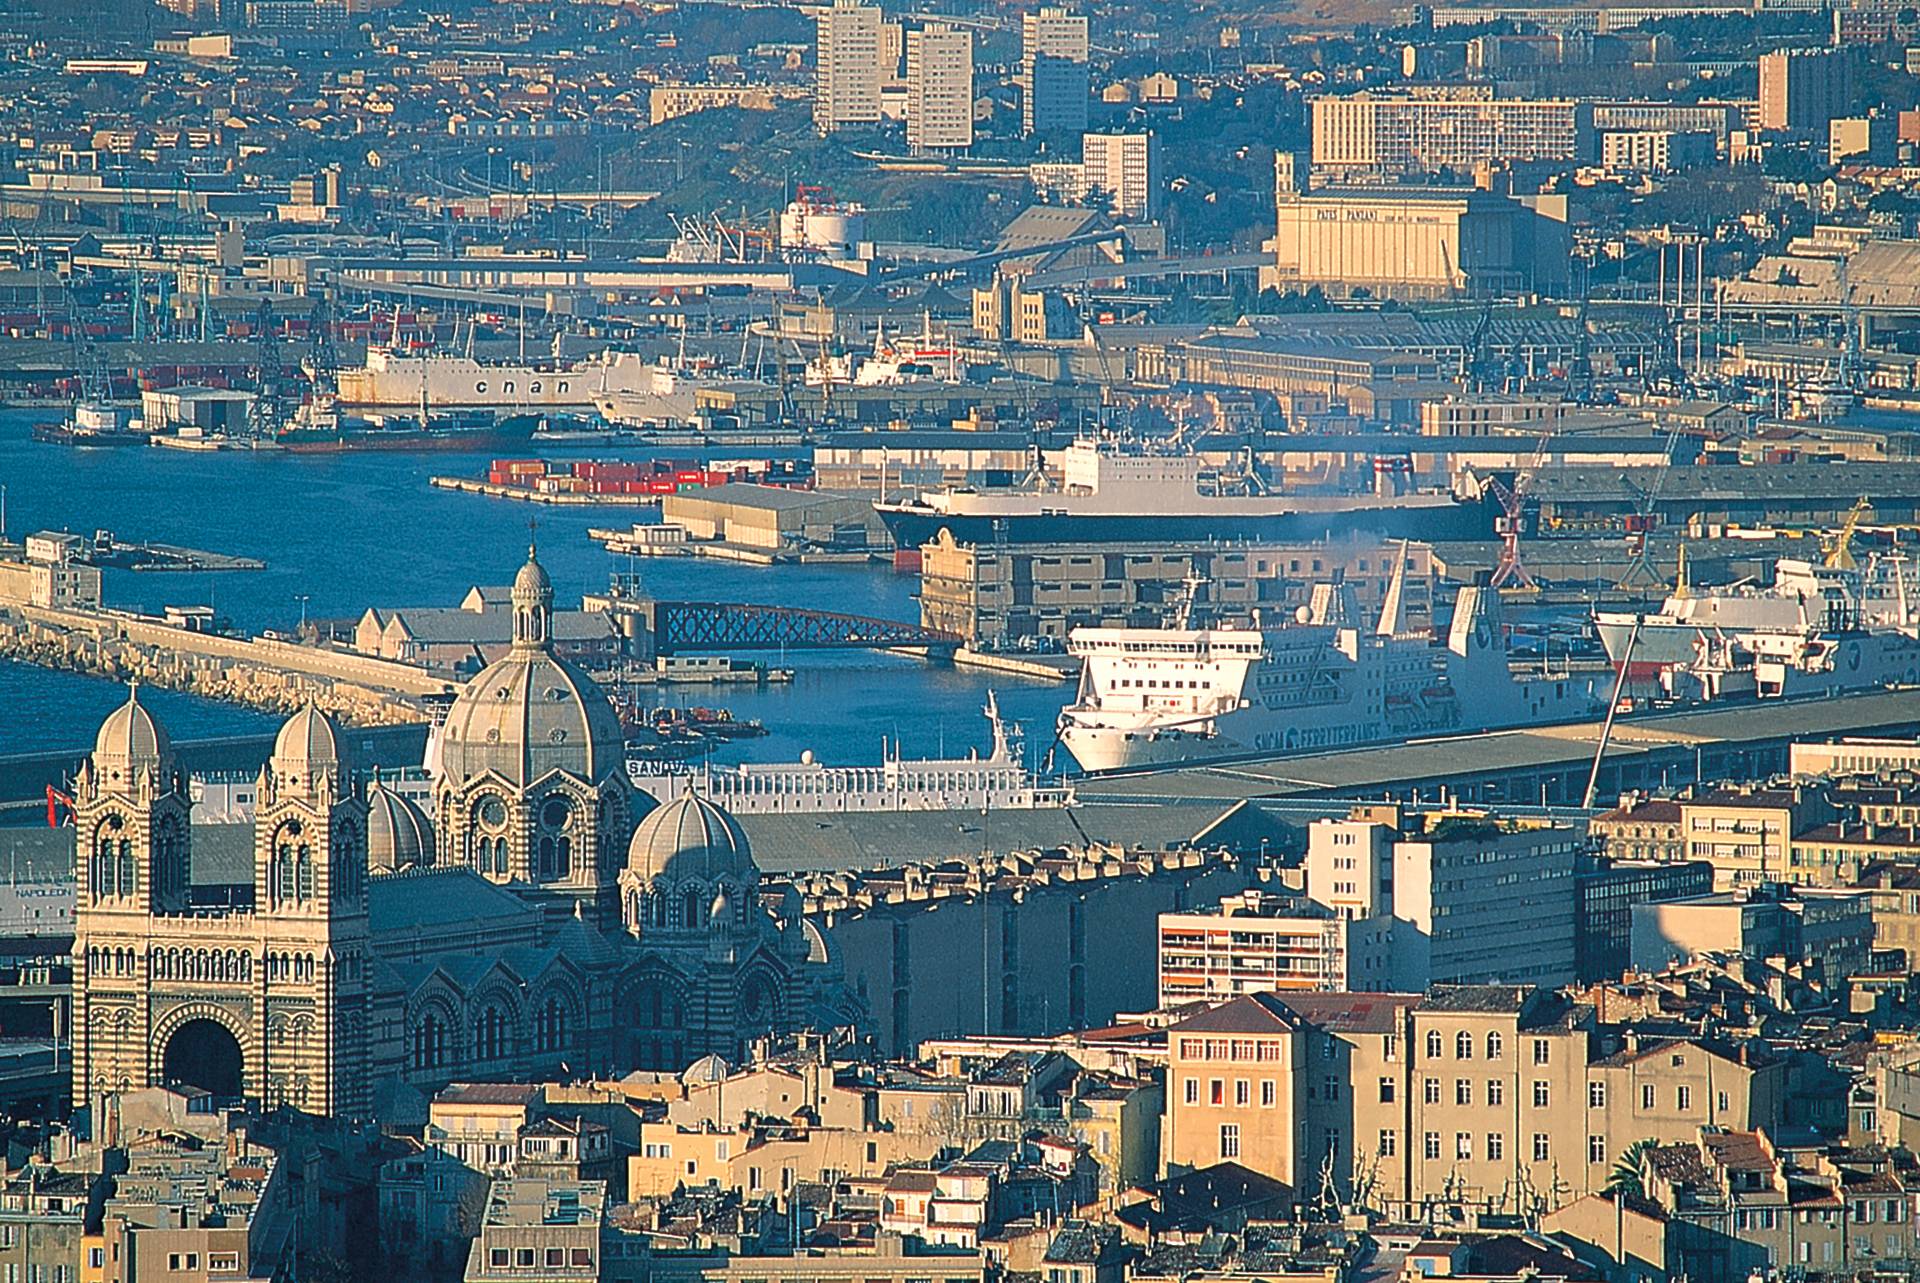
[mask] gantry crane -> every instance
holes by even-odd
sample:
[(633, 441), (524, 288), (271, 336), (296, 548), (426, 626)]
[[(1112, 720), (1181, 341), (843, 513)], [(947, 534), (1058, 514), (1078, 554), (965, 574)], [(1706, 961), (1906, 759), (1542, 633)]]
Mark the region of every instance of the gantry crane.
[(1628, 564), (1616, 586), (1621, 589), (1664, 587), (1664, 579), (1653, 565), (1650, 557), (1651, 535), (1659, 524), (1657, 504), (1672, 464), (1672, 455), (1679, 436), (1679, 429), (1675, 428), (1668, 435), (1662, 452), (1668, 463), (1660, 468), (1650, 485), (1640, 486), (1623, 474), (1620, 483), (1634, 497), (1634, 509), (1625, 518)]
[(1550, 427), (1542, 433), (1529, 463), (1517, 473), (1510, 487), (1495, 477), (1489, 480), (1503, 513), (1495, 519), (1495, 530), (1502, 540), (1497, 563), (1489, 582), (1496, 590), (1512, 586), (1512, 591), (1535, 592), (1539, 586), (1523, 563), (1520, 545), (1526, 502), (1534, 482), (1544, 463), (1554, 429)]

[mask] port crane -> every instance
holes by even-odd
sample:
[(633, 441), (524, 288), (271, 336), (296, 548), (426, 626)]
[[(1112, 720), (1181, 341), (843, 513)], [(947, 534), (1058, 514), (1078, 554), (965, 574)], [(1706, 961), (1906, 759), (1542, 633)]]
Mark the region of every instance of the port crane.
[(1642, 486), (1623, 474), (1620, 483), (1634, 499), (1634, 509), (1625, 517), (1628, 565), (1616, 585), (1620, 590), (1641, 587), (1658, 588), (1664, 586), (1664, 580), (1650, 560), (1651, 534), (1659, 523), (1657, 504), (1671, 467), (1672, 454), (1680, 435), (1677, 426), (1669, 434), (1662, 450), (1668, 464), (1660, 468), (1650, 485)]
[(1509, 485), (1492, 476), (1489, 481), (1502, 513), (1495, 520), (1495, 530), (1502, 540), (1498, 559), (1489, 582), (1492, 588), (1524, 592), (1536, 592), (1539, 586), (1523, 562), (1520, 544), (1526, 503), (1535, 480), (1544, 464), (1554, 429), (1550, 426), (1542, 433), (1530, 460)]
[(1825, 555), (1825, 565), (1830, 568), (1846, 570), (1855, 569), (1857, 564), (1851, 550), (1852, 541), (1860, 523), (1872, 510), (1870, 500), (1863, 495), (1849, 511), (1842, 525), (1835, 535)]

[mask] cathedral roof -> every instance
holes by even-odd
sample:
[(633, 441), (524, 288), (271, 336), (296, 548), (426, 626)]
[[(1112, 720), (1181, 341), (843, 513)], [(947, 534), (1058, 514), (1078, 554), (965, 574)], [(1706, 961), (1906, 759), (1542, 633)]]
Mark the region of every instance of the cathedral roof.
[(735, 818), (727, 810), (697, 795), (688, 794), (650, 812), (639, 822), (630, 841), (627, 867), (649, 884), (696, 881), (707, 885), (724, 876), (751, 883), (759, 878), (748, 839)]
[(461, 867), (416, 870), (368, 879), (369, 930), (375, 935), (465, 923), (477, 924), (486, 918), (527, 917), (534, 912), (521, 898), (506, 888), (493, 884), (471, 869)]
[(434, 849), (433, 831), (427, 817), (413, 802), (376, 779), (367, 789), (368, 815), (367, 841), (369, 865), (376, 870), (392, 871), (430, 862)]
[(165, 730), (140, 701), (137, 686), (129, 688), (128, 700), (105, 719), (96, 737), (95, 754), (101, 769), (129, 774), (144, 767), (164, 768), (172, 761), (172, 746)]

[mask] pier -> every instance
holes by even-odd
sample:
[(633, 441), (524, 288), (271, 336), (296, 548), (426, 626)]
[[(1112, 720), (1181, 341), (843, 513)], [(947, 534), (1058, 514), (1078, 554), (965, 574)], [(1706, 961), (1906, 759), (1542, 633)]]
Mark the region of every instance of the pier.
[(512, 486), (451, 476), (432, 476), (428, 482), (433, 488), (468, 494), (562, 507), (625, 507), (658, 506), (659, 495), (595, 494), (571, 492), (544, 492), (521, 486)]

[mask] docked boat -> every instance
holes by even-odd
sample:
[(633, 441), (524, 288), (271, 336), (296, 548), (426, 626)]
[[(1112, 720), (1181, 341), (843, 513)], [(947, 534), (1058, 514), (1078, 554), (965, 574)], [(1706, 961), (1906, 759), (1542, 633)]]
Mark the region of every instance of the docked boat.
[(1083, 661), (1077, 697), (1059, 716), (1059, 740), (1084, 770), (1094, 772), (1256, 755), (1314, 751), (1442, 735), (1587, 719), (1605, 710), (1606, 674), (1555, 669), (1543, 662), (1516, 667), (1502, 626), (1498, 592), (1482, 586), (1462, 587), (1444, 643), (1404, 626), (1404, 564), (1397, 570), (1377, 620), (1361, 620), (1350, 585), (1321, 584), (1293, 621), (1277, 627), (1078, 628), (1069, 635), (1069, 652)]
[(1912, 683), (1920, 679), (1920, 610), (1909, 599), (1903, 557), (1874, 555), (1863, 568), (1840, 556), (1823, 563), (1791, 558), (1777, 560), (1773, 584), (1762, 587), (1744, 583), (1704, 590), (1681, 587), (1654, 612), (1599, 612), (1595, 618), (1599, 636), (1616, 671), (1624, 665), (1628, 681), (1680, 699), (1711, 700), (1740, 695), (1764, 698), (1827, 694)]
[(917, 548), (933, 540), (944, 527), (963, 543), (1011, 542), (1276, 540), (1308, 542), (1361, 533), (1432, 540), (1486, 538), (1489, 521), (1481, 508), (1439, 491), (1398, 494), (1332, 494), (1268, 491), (1251, 478), (1225, 478), (1192, 452), (1117, 441), (1080, 439), (1061, 452), (1059, 485), (1000, 490), (949, 487), (903, 501), (877, 501), (874, 507), (899, 548)]
[(510, 449), (526, 445), (545, 419), (533, 413), (498, 416), (485, 412), (454, 412), (417, 414), (413, 416), (371, 415), (363, 419), (346, 418), (330, 398), (316, 397), (300, 405), (273, 439), (275, 444), (295, 453), (330, 453), (365, 450), (426, 452)]
[(928, 325), (919, 336), (888, 337), (883, 326), (877, 331), (873, 348), (870, 354), (822, 354), (807, 364), (803, 377), (807, 387), (853, 386), (858, 387), (885, 387), (927, 383), (963, 383), (967, 367), (952, 339), (934, 335)]
[(31, 430), (32, 440), (78, 447), (104, 448), (148, 444), (151, 438), (142, 421), (133, 417), (130, 408), (97, 401), (84, 400), (76, 403), (71, 414), (65, 421), (35, 423)]

